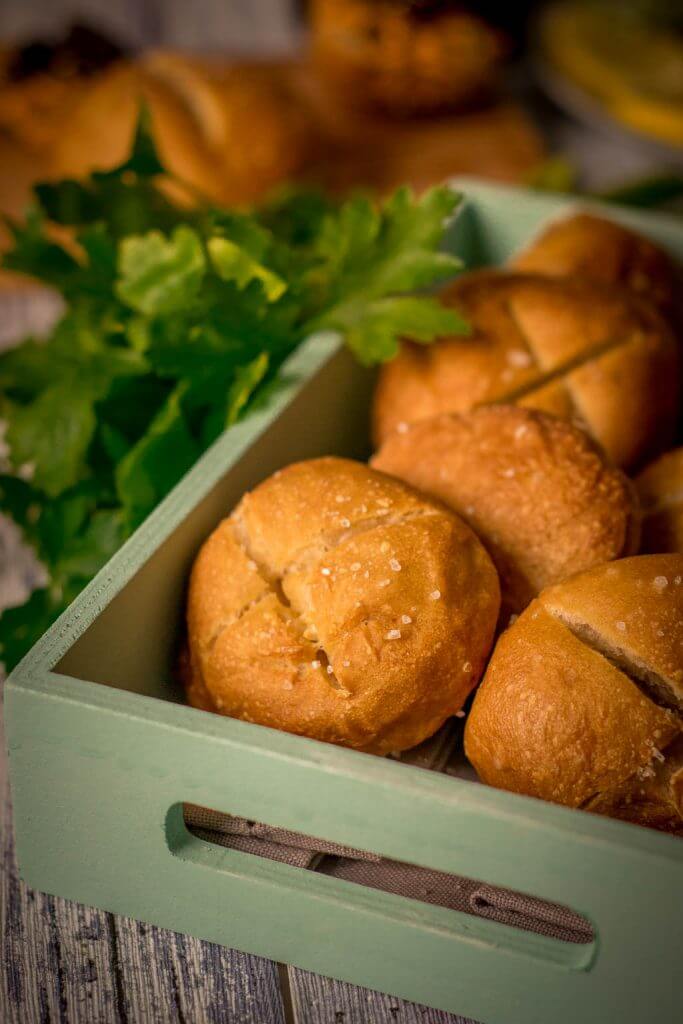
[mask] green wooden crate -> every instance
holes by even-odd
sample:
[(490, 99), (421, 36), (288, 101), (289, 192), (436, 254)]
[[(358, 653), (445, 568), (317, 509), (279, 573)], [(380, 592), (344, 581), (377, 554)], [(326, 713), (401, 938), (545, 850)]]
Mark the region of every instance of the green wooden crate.
[[(172, 669), (188, 571), (200, 543), (250, 486), (295, 459), (330, 453), (366, 456), (371, 375), (359, 368), (331, 335), (310, 339), (286, 365), (287, 384), (267, 410), (256, 413), (221, 437), (29, 654), (7, 682), (8, 747), (21, 877), (38, 889), (494, 1024), (675, 1022), (683, 1013), (680, 967), (683, 947), (683, 842), (672, 837), (366, 755), (184, 707)], [(435, 869), (453, 872), (568, 905), (589, 918), (597, 934), (593, 944), (574, 945), (208, 844), (187, 832), (181, 814), (184, 800)], [(470, 266), (500, 261), (568, 203), (563, 199), (464, 180), (453, 183), (468, 196), (450, 239)], [(683, 259), (683, 229), (670, 219), (609, 209), (612, 214), (661, 242)]]

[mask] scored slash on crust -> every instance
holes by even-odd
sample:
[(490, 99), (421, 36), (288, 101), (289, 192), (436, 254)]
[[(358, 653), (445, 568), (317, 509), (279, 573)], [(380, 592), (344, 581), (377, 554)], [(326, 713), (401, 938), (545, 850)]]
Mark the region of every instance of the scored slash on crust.
[[(249, 564), (264, 583), (264, 591), (218, 624), (204, 649), (210, 651), (224, 631), (267, 598), (274, 596), (286, 621), (300, 632), (302, 639), (312, 644), (316, 656), (309, 661), (314, 670), (319, 670), (331, 688), (345, 698), (351, 698), (352, 694), (338, 679), (327, 651), (321, 646), (317, 627), (303, 609), (294, 605), (284, 588), (284, 582), (291, 573), (305, 571), (346, 541), (381, 527), (400, 525), (418, 519), (439, 515), (438, 509), (417, 508), (392, 516), (389, 510), (360, 520), (351, 527), (328, 533), (317, 543), (299, 551), (282, 573), (278, 573), (257, 557), (254, 551), (239, 506), (228, 520), (235, 540)], [(390, 568), (395, 572), (400, 571), (400, 564), (394, 559), (390, 559)], [(400, 639), (400, 630), (392, 630), (387, 640)], [(329, 579), (331, 575), (330, 567), (323, 566), (320, 571)], [(342, 666), (350, 667), (346, 659)], [(360, 568), (360, 563), (352, 563)]]

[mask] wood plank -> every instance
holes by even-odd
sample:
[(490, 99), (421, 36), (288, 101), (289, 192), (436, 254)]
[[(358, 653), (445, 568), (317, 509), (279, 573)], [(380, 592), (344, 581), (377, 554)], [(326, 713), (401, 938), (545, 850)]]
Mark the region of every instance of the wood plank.
[(473, 1021), (380, 993), (309, 973), (295, 968), (288, 968), (293, 1010), (296, 1024), (396, 1024), (476, 1024)]
[(177, 1024), (285, 1024), (277, 968), (272, 962), (103, 912), (31, 890), (18, 877), (11, 822), (11, 809), (0, 713), (0, 945), (3, 963), (0, 973), (0, 1022), (7, 1024)]
[(276, 965), (269, 961), (126, 918), (115, 918), (115, 939), (127, 1024), (169, 1024), (174, 1021), (180, 1024), (252, 1024), (257, 1021), (266, 1024), (284, 1024), (284, 1014)]

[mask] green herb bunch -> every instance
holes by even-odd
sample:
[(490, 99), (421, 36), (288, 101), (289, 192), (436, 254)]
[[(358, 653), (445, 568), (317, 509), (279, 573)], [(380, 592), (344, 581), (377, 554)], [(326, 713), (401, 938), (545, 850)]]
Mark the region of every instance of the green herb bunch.
[[(440, 249), (445, 225), (459, 200), (448, 188), (434, 188), (416, 200), (408, 189), (400, 189), (380, 207), (361, 197), (336, 205), (314, 193), (292, 192), (248, 212), (212, 208), (200, 203), (189, 209), (174, 205), (159, 186), (164, 172), (142, 115), (129, 159), (120, 167), (82, 182), (66, 181), (36, 187), (36, 203), (21, 226), (12, 224), (14, 245), (3, 264), (58, 289), (65, 301), (65, 312), (46, 341), (28, 340), (0, 356), (0, 416), (5, 421), (10, 470), (0, 477), (0, 509), (16, 521), (47, 571), (47, 583), (23, 605), (6, 610), (0, 619), (0, 659), (10, 669), (219, 434), (269, 394), (283, 361), (313, 330), (338, 330), (361, 362), (372, 365), (394, 357), (402, 334), (421, 342), (464, 329), (457, 315), (429, 296), (407, 294), (450, 277), (459, 263)], [(69, 240), (59, 245), (51, 225), (64, 225)]]

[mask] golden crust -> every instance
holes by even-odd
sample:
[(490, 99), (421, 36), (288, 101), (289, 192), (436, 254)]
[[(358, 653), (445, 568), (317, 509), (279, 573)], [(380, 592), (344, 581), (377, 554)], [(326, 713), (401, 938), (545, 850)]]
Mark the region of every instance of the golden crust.
[(421, 350), (406, 342), (397, 358), (381, 369), (373, 411), (375, 443), (379, 446), (400, 422), (412, 422), (446, 412), (465, 412), (479, 405), (508, 401), (579, 418), (617, 464), (630, 467), (669, 444), (676, 417), (678, 394), (678, 349), (672, 334), (653, 308), (623, 290), (576, 279), (557, 280), (531, 275), (485, 271), (462, 276), (441, 294), (444, 304), (458, 308), (469, 321), (473, 331), (469, 337), (449, 337)]
[(668, 317), (672, 317), (676, 305), (678, 269), (667, 253), (648, 239), (612, 221), (587, 213), (579, 213), (553, 222), (533, 242), (510, 261), (512, 267), (520, 271), (543, 274), (555, 277), (576, 276), (608, 284), (620, 285), (653, 303)]
[(520, 407), (500, 405), (477, 410), (461, 416), (446, 415), (422, 421), (390, 436), (373, 460), (374, 466), (445, 502), (466, 520), (486, 546), (500, 574), (504, 605), (511, 611), (520, 612), (541, 589), (583, 569), (635, 552), (638, 544), (637, 501), (633, 487), (622, 473), (611, 466), (585, 433), (565, 421)]
[(622, 559), (609, 565), (601, 565), (545, 590), (539, 599), (546, 609), (576, 632), (584, 635), (590, 643), (596, 644), (617, 664), (626, 665), (630, 675), (640, 680), (667, 705), (675, 707), (683, 714), (683, 554), (654, 554)]
[[(676, 832), (683, 830), (682, 763), (683, 712), (676, 710), (676, 693), (661, 688), (662, 671), (679, 680), (683, 674), (682, 586), (674, 581), (683, 568), (683, 556), (638, 556), (593, 569), (543, 592), (500, 638), (470, 712), (465, 732), (465, 752), (484, 782), (510, 790)], [(653, 585), (658, 576), (672, 580), (667, 586)], [(661, 702), (666, 691), (668, 707)]]
[(643, 508), (643, 527), (642, 552), (683, 552), (683, 448), (677, 448), (661, 456), (642, 471), (635, 481)]
[(300, 463), (272, 476), (248, 495), (205, 543), (192, 571), (188, 600), (188, 635), (193, 660), (213, 705), (223, 714), (375, 753), (406, 749), (420, 743), (458, 710), (480, 677), (492, 640), (499, 607), (499, 585), (491, 560), (470, 529), (451, 512), (392, 479), (351, 461), (329, 458)]
[[(206, 196), (222, 203), (250, 202), (300, 168), (310, 155), (314, 132), (312, 120), (294, 96), (286, 69), (276, 64), (241, 64), (226, 68), (171, 52), (154, 52), (134, 64), (118, 64), (100, 76), (81, 95), (54, 146), (55, 175), (83, 176), (95, 169), (109, 169), (126, 158), (141, 102), (146, 102), (151, 114), (153, 131), (163, 163), (175, 177)], [(175, 198), (189, 200), (189, 191), (168, 183)], [(242, 145), (248, 135), (250, 146)]]

